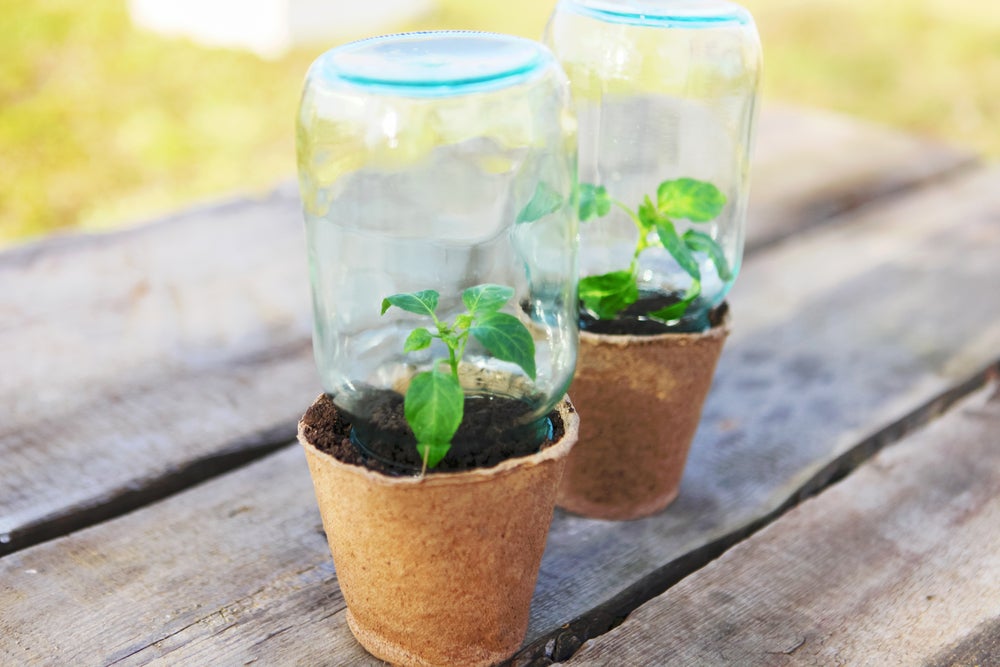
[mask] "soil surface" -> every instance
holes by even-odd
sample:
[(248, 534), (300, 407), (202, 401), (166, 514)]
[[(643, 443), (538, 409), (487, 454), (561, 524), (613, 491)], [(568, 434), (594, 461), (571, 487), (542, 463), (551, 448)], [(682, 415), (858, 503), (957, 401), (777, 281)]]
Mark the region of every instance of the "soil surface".
[[(364, 428), (364, 423), (336, 407), (328, 396), (323, 396), (309, 408), (303, 418), (305, 437), (319, 449), (345, 463), (361, 466), (390, 476), (411, 476), (419, 473), (422, 463), (412, 431), (405, 420), (403, 412), (403, 395), (387, 390), (372, 391), (367, 398), (374, 426), (351, 437), (355, 425)], [(564, 435), (564, 425), (556, 410), (550, 413), (540, 438), (536, 426), (511, 434), (510, 426), (529, 412), (529, 407), (521, 401), (497, 396), (466, 396), (464, 418), (448, 453), (431, 473), (458, 472), (475, 468), (491, 467), (507, 459), (534, 454), (559, 440)], [(364, 446), (357, 444), (359, 439), (365, 442)]]
[(729, 306), (724, 302), (709, 312), (707, 317), (699, 318), (684, 318), (671, 326), (647, 317), (647, 313), (661, 309), (678, 302), (681, 298), (676, 294), (642, 293), (637, 301), (619, 313), (613, 320), (599, 320), (581, 306), (580, 315), (580, 329), (594, 334), (621, 335), (657, 335), (667, 333), (700, 333), (720, 324)]

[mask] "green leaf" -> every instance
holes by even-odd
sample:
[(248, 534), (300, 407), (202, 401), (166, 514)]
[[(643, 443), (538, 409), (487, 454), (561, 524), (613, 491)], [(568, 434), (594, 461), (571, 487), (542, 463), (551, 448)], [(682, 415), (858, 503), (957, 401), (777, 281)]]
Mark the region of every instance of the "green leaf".
[(668, 220), (661, 218), (657, 226), (657, 233), (663, 246), (673, 257), (681, 267), (696, 281), (700, 281), (701, 277), (699, 264), (688, 247), (677, 233), (673, 224)]
[(726, 202), (726, 197), (716, 186), (708, 182), (687, 178), (663, 181), (657, 189), (658, 209), (661, 213), (671, 218), (681, 218), (696, 222), (705, 222), (713, 219), (720, 214)]
[(417, 445), (418, 452), (422, 460), (426, 460), (428, 468), (434, 468), (446, 455), (450, 448), (450, 443), (422, 443)]
[(686, 313), (691, 304), (701, 293), (701, 284), (699, 280), (694, 280), (682, 299), (678, 302), (667, 307), (648, 313), (648, 316), (667, 323), (681, 319)]
[(516, 223), (523, 223), (532, 222), (561, 209), (564, 200), (561, 194), (553, 188), (540, 180), (531, 199), (517, 216)]
[(432, 337), (429, 331), (423, 328), (417, 328), (410, 333), (404, 344), (404, 352), (418, 351), (429, 347), (432, 341)]
[(534, 341), (527, 327), (515, 316), (494, 311), (486, 313), (478, 317), (470, 332), (493, 356), (500, 360), (514, 363), (521, 367), (531, 379), (536, 379), (535, 350)]
[(596, 217), (602, 217), (610, 211), (611, 205), (611, 199), (605, 187), (592, 185), (593, 184), (580, 183), (578, 192), (579, 198), (579, 220), (584, 221)]
[(623, 309), (637, 301), (638, 297), (638, 286), (634, 274), (629, 271), (618, 271), (604, 274), (585, 277), (579, 281), (579, 297), (586, 308), (596, 314), (599, 319), (612, 319)]
[(405, 293), (397, 294), (387, 297), (382, 301), (381, 312), (383, 316), (390, 306), (395, 306), (409, 312), (423, 315), (428, 314), (433, 316), (438, 304), (439, 298), (439, 293), (433, 290), (424, 290), (413, 293)]
[(662, 218), (647, 194), (638, 210), (638, 217), (644, 229), (639, 233), (646, 234), (658, 225)]
[(462, 294), (462, 301), (470, 313), (475, 313), (479, 311), (493, 311), (497, 310), (507, 303), (514, 294), (514, 289), (510, 287), (491, 284), (483, 284), (465, 289)]
[(457, 379), (453, 375), (435, 370), (418, 374), (412, 379), (404, 400), (404, 415), (417, 440), (419, 451), (421, 445), (430, 449), (430, 454), (437, 457), (432, 464), (428, 459), (428, 464), (431, 468), (444, 456), (454, 435), (462, 421), (464, 409), (464, 393)]
[(716, 241), (709, 235), (699, 231), (693, 230), (689, 230), (685, 232), (683, 239), (686, 246), (691, 250), (695, 252), (705, 252), (710, 258), (715, 266), (720, 279), (726, 281), (731, 279), (732, 275), (723, 251)]

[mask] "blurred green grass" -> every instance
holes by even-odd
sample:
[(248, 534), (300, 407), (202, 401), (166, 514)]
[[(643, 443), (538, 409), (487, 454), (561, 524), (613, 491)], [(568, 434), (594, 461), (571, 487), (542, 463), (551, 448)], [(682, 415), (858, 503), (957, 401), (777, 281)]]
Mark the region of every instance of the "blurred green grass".
[[(294, 173), (293, 117), (304, 73), (314, 57), (330, 46), (300, 49), (270, 62), (248, 53), (205, 47), (136, 29), (130, 24), (124, 0), (0, 0), (0, 164), (0, 244), (66, 229), (103, 229), (143, 220), (202, 199), (234, 193), (261, 193)], [(986, 0), (811, 0), (745, 0), (757, 20), (765, 50), (764, 98), (845, 112), (960, 145), (990, 158), (1000, 157), (1000, 94), (1000, 13)], [(439, 1), (439, 10), (421, 20), (385, 30), (450, 28), (491, 30), (538, 38), (556, 0), (506, 0), (502, 2)]]

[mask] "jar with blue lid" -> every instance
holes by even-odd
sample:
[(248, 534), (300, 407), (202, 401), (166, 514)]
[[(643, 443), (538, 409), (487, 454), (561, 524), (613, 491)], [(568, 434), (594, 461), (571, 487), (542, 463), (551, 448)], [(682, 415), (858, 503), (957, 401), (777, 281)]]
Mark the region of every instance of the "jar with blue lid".
[(758, 101), (762, 49), (753, 19), (743, 7), (726, 0), (560, 0), (547, 26), (545, 39), (569, 76), (579, 125), (579, 177), (581, 185), (581, 325), (597, 333), (630, 333), (699, 332), (711, 327), (710, 313), (723, 302), (740, 270), (749, 186), (749, 165)]
[[(410, 438), (418, 468), (448, 455), (436, 446), (443, 438), (462, 446), (462, 428), (445, 438), (449, 425), (414, 426), (409, 403), (414, 391), (462, 393), (465, 407), (448, 422), (455, 426), (486, 403), (500, 400), (517, 403), (516, 415), (494, 426), (498, 438), (515, 437), (541, 443), (549, 431), (548, 414), (563, 396), (574, 372), (577, 349), (576, 261), (577, 230), (573, 193), (576, 164), (576, 139), (566, 76), (549, 50), (537, 42), (505, 35), (449, 31), (392, 35), (347, 44), (322, 54), (308, 71), (300, 106), (297, 130), (298, 167), (306, 226), (313, 301), (315, 358), (325, 392), (354, 425), (352, 440), (375, 459), (387, 441)], [(402, 411), (405, 396), (409, 436), (380, 420), (387, 410)]]

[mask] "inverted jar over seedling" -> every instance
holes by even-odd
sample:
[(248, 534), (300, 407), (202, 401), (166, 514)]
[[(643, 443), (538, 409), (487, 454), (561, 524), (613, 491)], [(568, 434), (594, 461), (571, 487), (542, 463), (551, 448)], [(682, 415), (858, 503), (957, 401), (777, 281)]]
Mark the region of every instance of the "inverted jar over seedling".
[(581, 184), (581, 294), (584, 326), (600, 330), (600, 320), (632, 318), (649, 322), (646, 332), (703, 330), (709, 327), (708, 312), (723, 301), (738, 272), (742, 256), (750, 154), (759, 79), (760, 44), (752, 18), (741, 6), (722, 0), (560, 0), (545, 36), (570, 78), (579, 125), (579, 177)]
[(576, 226), (572, 200), (576, 147), (565, 76), (546, 47), (524, 39), (483, 33), (440, 32), (396, 35), (357, 42), (326, 52), (310, 68), (301, 104), (297, 137), (300, 181), (306, 220), (315, 318), (314, 349), (324, 389), (353, 422), (356, 442), (374, 453), (376, 440), (400, 440), (401, 400), (406, 395), (406, 421), (418, 434), (399, 446), (416, 454), (416, 439), (426, 440), (420, 458), (434, 466), (446, 430), (450, 376), (464, 394), (463, 420), (452, 449), (476, 446), (464, 430), (471, 414), (503, 397), (517, 403), (516, 414), (482, 428), (494, 438), (525, 437), (541, 442), (548, 430), (547, 416), (567, 388), (576, 362)]

